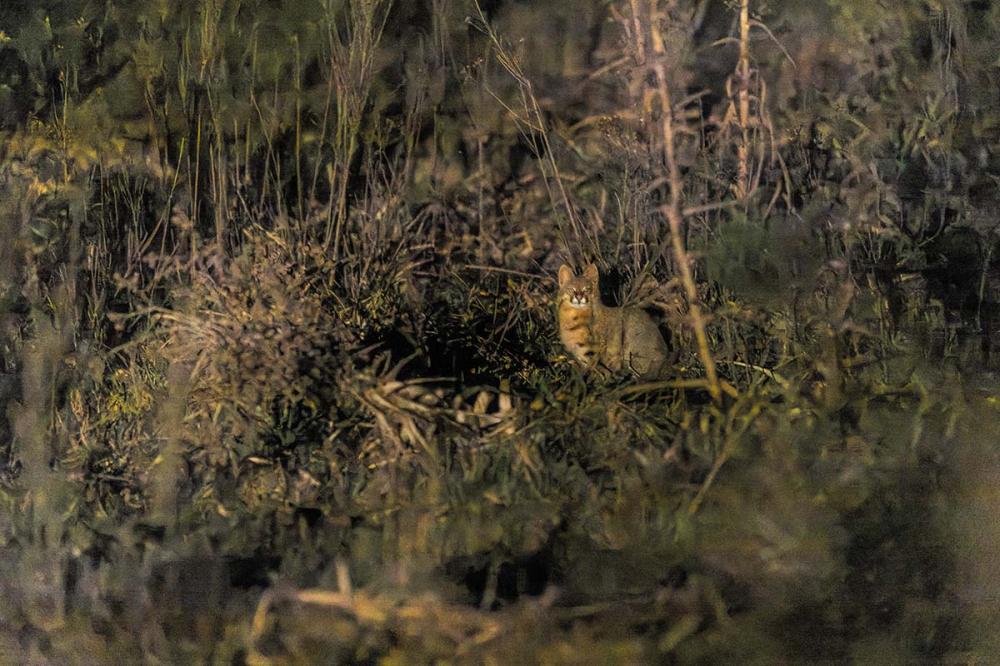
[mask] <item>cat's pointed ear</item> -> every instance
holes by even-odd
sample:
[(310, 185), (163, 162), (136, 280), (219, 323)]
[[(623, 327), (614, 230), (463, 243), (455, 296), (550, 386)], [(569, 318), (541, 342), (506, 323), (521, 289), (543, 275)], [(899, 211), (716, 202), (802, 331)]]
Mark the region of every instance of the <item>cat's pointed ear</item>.
[(558, 283), (560, 288), (564, 286), (568, 281), (574, 277), (574, 273), (572, 268), (566, 264), (564, 264), (559, 268), (558, 275)]
[(597, 284), (599, 277), (599, 272), (597, 267), (594, 263), (589, 263), (585, 268), (584, 273), (584, 277), (590, 282)]

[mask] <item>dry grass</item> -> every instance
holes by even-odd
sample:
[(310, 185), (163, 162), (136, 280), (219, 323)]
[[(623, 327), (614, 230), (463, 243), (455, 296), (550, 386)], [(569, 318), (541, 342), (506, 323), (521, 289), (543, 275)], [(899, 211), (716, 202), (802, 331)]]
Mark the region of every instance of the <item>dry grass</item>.
[[(910, 1), (891, 16), (856, 3), (795, 4), (669, 0), (582, 3), (314, 1), (277, 8), (265, 3), (94, 9), (76, 1), (48, 14), (16, 6), (0, 8), (0, 288), (0, 590), (0, 660), (40, 663), (582, 663), (863, 661), (891, 653), (906, 661), (975, 661), (993, 654), (996, 612), (987, 601), (994, 536), (978, 528), (995, 503), (986, 488), (999, 465), (988, 431), (998, 419), (994, 376), (996, 109), (990, 66), (1000, 14), (972, 3), (935, 10)], [(609, 302), (638, 302), (658, 314), (676, 356), (672, 377), (654, 384), (584, 376), (559, 348), (552, 305), (554, 269), (565, 261), (600, 263)]]

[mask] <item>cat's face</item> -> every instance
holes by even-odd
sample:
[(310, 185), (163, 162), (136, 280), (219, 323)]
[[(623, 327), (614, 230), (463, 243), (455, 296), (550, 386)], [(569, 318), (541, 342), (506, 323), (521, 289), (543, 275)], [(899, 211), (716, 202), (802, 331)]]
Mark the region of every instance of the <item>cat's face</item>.
[(559, 302), (566, 302), (574, 308), (589, 308), (596, 301), (597, 293), (598, 272), (595, 264), (588, 264), (582, 276), (576, 276), (571, 268), (565, 264), (559, 268)]

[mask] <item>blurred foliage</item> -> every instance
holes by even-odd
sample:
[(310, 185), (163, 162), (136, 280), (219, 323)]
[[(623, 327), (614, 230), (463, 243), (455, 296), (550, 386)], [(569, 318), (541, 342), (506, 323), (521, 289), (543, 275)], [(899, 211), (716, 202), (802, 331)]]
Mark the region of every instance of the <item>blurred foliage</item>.
[[(896, 0), (892, 11), (863, 0), (751, 0), (748, 79), (738, 77), (738, 2), (728, 0), (586, 1), (345, 0), (65, 1), (0, 4), (0, 486), (0, 663), (142, 663), (990, 663), (997, 650), (998, 457), (1000, 280), (995, 212), (1000, 204), (1000, 5), (980, 0)], [(602, 266), (606, 302), (636, 301), (658, 314), (676, 357), (672, 375), (655, 384), (583, 376), (559, 347), (553, 304), (555, 268), (586, 259)], [(662, 36), (665, 78), (673, 92), (686, 228), (714, 360), (728, 390), (720, 402), (709, 399), (661, 209), (668, 193), (661, 116), (644, 38)]]

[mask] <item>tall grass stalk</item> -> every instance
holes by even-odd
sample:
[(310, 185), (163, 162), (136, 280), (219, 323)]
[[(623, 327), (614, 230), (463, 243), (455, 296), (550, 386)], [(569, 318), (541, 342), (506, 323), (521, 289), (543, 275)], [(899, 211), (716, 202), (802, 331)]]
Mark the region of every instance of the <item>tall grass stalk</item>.
[(739, 9), (739, 55), (737, 69), (737, 75), (740, 137), (738, 148), (737, 198), (744, 201), (749, 195), (749, 179), (750, 107), (750, 95), (749, 91), (751, 71), (750, 67), (749, 38), (750, 23), (749, 18), (749, 8), (750, 0), (740, 0)]
[(342, 235), (347, 215), (347, 199), (351, 165), (358, 147), (361, 125), (371, 86), (375, 56), (389, 15), (390, 0), (330, 0), (326, 7), (328, 34), (328, 75), (334, 83), (333, 91), (336, 111), (332, 136), (329, 140), (332, 156), (330, 184), (331, 190), (323, 239), (325, 247), (332, 247), (333, 257), (339, 257), (343, 241)]
[[(516, 110), (503, 101), (497, 94), (491, 92), (498, 103), (505, 108), (516, 123), (537, 157), (545, 156), (544, 162), (539, 162), (546, 191), (554, 209), (563, 208), (573, 233), (573, 243), (569, 243), (561, 225), (557, 225), (566, 251), (570, 256), (582, 263), (581, 249), (588, 240), (590, 256), (598, 256), (598, 250), (594, 237), (586, 232), (567, 189), (554, 153), (546, 120), (534, 91), (531, 80), (526, 74), (519, 60), (503, 42), (488, 20), (479, 2), (475, 0), (478, 21), (475, 26), (486, 35), (498, 63), (512, 78), (518, 86), (520, 109)], [(553, 192), (553, 183), (558, 195)], [(543, 166), (547, 163), (549, 171)]]
[[(660, 135), (669, 188), (667, 204), (660, 209), (668, 223), (671, 244), (675, 261), (688, 303), (688, 311), (696, 340), (698, 354), (705, 369), (708, 390), (713, 400), (720, 401), (722, 394), (709, 342), (697, 287), (691, 266), (691, 259), (685, 247), (683, 224), (683, 183), (676, 153), (675, 139), (678, 129), (675, 125), (674, 111), (666, 65), (666, 50), (660, 28), (660, 21), (665, 19), (671, 3), (661, 9), (653, 3), (645, 30), (647, 37), (641, 40), (636, 38), (635, 48), (648, 46), (650, 52), (642, 56), (642, 60), (648, 62), (655, 76), (656, 87), (653, 91), (658, 98), (660, 114)], [(679, 129), (688, 132), (686, 128)]]

